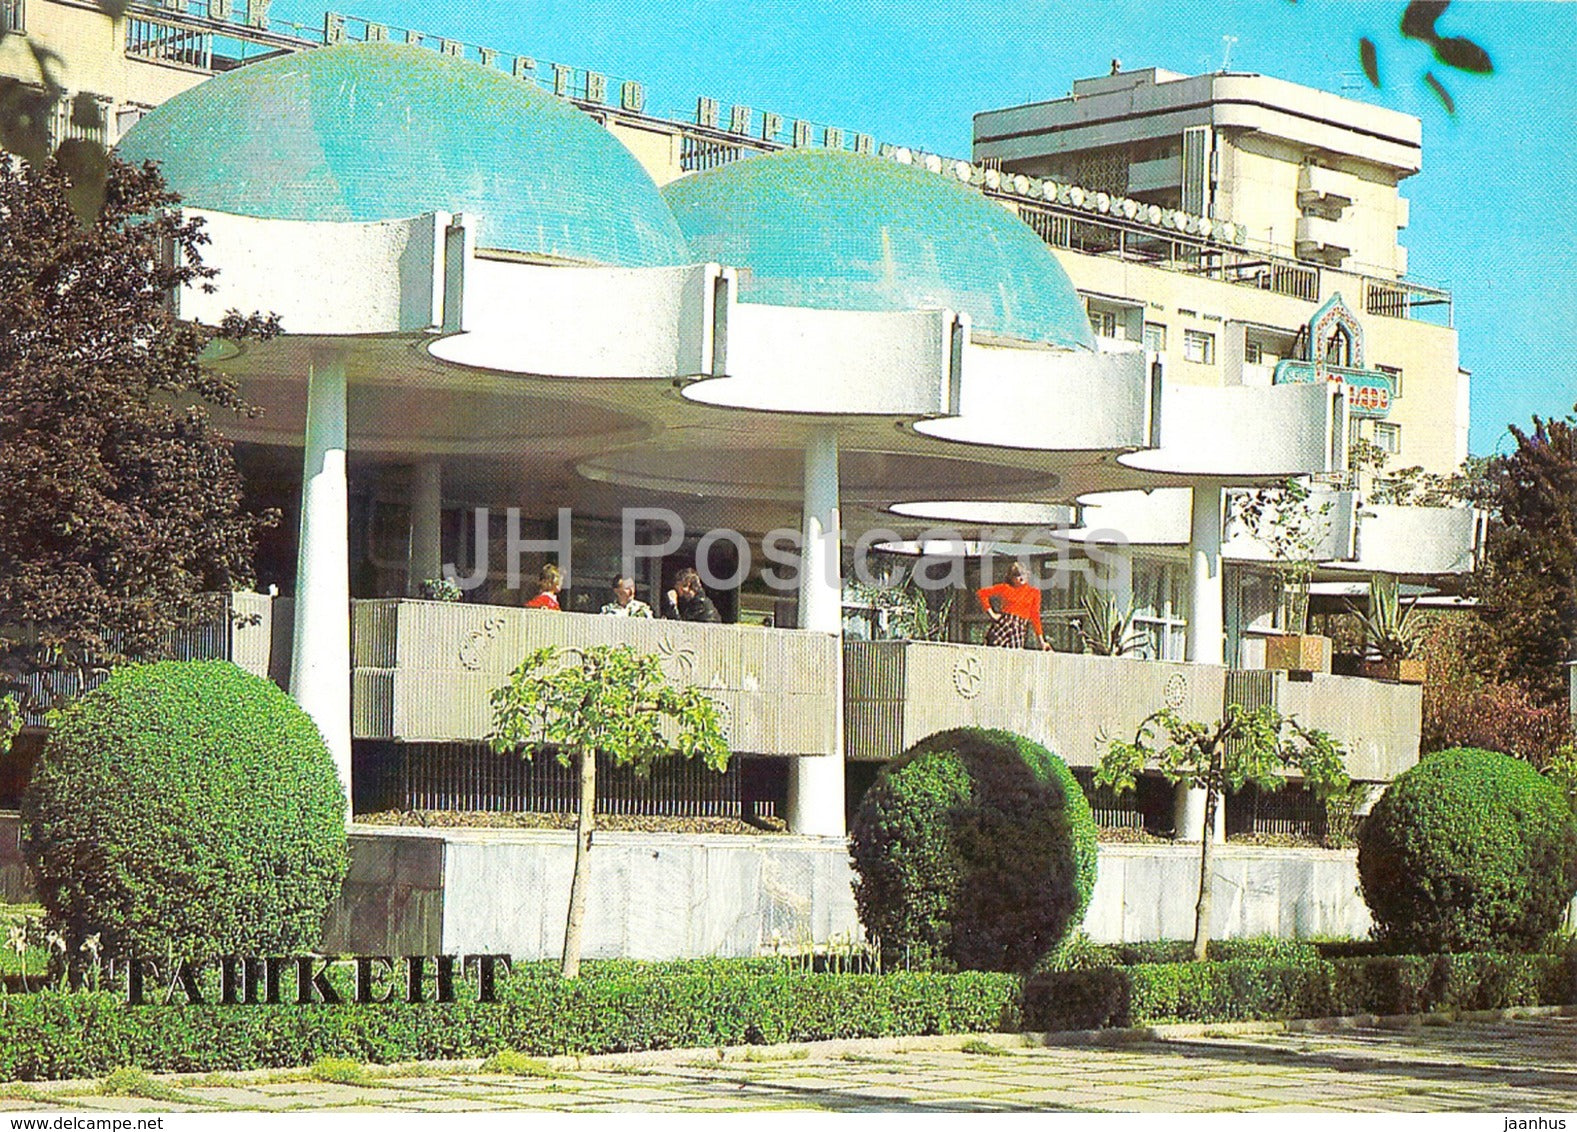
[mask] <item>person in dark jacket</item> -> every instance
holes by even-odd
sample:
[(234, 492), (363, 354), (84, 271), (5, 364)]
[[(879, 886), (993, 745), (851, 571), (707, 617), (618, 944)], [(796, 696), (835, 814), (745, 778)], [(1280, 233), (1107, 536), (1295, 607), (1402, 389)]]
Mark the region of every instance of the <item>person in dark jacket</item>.
[(721, 623), (721, 618), (714, 604), (704, 591), (697, 571), (693, 568), (685, 568), (678, 573), (672, 588), (666, 592), (664, 602), (664, 614), (667, 618), (691, 622)]

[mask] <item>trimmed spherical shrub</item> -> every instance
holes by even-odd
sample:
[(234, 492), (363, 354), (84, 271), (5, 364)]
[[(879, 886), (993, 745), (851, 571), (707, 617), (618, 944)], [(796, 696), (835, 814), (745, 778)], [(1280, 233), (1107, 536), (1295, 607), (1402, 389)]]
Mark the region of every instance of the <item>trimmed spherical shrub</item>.
[(1360, 829), (1358, 864), (1364, 897), (1376, 923), (1376, 937), (1390, 949), (1428, 953), (1534, 949), (1556, 927), (1577, 889), (1577, 823), (1563, 794), (1525, 762), (1492, 751), (1454, 749), (1427, 756), (1390, 785)]
[(73, 951), (95, 933), (105, 954), (190, 957), (295, 953), (318, 944), (323, 920), (347, 870), (346, 799), (332, 759), (313, 721), (273, 684), (223, 661), (163, 662), (122, 668), (58, 715), (22, 803), (25, 848), (51, 926), (61, 931)]
[(862, 801), (851, 831), (856, 899), (863, 924), (891, 959), (978, 970), (1027, 971), (1082, 921), (1096, 877), (1096, 827), (1086, 798), (1063, 762), (1039, 744), (1005, 731), (964, 728), (928, 736), (885, 767)]

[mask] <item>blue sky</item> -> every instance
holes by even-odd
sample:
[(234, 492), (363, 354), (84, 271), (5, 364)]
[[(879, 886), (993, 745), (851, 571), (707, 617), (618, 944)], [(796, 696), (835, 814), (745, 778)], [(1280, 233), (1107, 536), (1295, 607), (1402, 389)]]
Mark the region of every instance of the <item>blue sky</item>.
[[(1397, 33), (1403, 0), (1270, 0), (1033, 2), (846, 0), (840, 3), (779, 0), (494, 0), (493, 4), (362, 0), (337, 11), (644, 82), (653, 112), (685, 113), (699, 94), (870, 133), (882, 140), (967, 157), (974, 111), (1066, 95), (1074, 78), (1104, 74), (1115, 56), (1129, 69), (1151, 66), (1192, 73), (1221, 67), (1225, 36), (1232, 36), (1231, 69), (1255, 71), (1374, 102), (1423, 119), (1425, 169), (1402, 186), (1412, 203), (1411, 226), (1403, 235), (1415, 276), (1454, 290), (1463, 365), (1474, 371), (1472, 449), (1480, 454), (1505, 445), (1505, 425), (1572, 411), (1577, 387), (1577, 3), (1457, 0), (1438, 24), (1441, 33), (1470, 36), (1490, 52), (1498, 73), (1488, 77), (1465, 76), (1433, 63), (1426, 47)], [(1357, 44), (1363, 34), (1377, 42), (1383, 88), (1375, 92), (1360, 75)], [(272, 17), (321, 27), (323, 4), (275, 0)], [(1421, 80), (1432, 65), (1456, 99), (1459, 113), (1450, 118)]]

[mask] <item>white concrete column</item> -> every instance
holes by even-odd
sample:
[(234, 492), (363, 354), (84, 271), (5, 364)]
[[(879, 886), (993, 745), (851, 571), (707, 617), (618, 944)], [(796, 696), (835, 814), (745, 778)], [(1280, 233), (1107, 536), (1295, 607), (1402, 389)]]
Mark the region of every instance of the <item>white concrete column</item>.
[[(1180, 783), (1175, 787), (1174, 802), (1175, 839), (1184, 842), (1201, 842), (1203, 835), (1206, 790), (1191, 787), (1186, 783)], [(1214, 824), (1215, 830), (1214, 841), (1219, 844), (1225, 842), (1225, 823), (1226, 797), (1218, 798)]]
[(1221, 546), (1223, 494), (1219, 485), (1193, 487), (1190, 542), (1191, 600), (1186, 636), (1187, 658), (1192, 663), (1219, 665), (1225, 663), (1224, 601)]
[[(1219, 485), (1193, 487), (1190, 541), (1191, 602), (1186, 635), (1187, 659), (1193, 663), (1220, 665), (1225, 663), (1225, 608), (1221, 549), (1223, 492)], [(1175, 824), (1177, 839), (1184, 841), (1201, 841), (1204, 831), (1205, 791), (1180, 783), (1176, 789)], [(1225, 797), (1218, 800), (1215, 826), (1215, 840), (1225, 840)]]
[(834, 755), (800, 758), (791, 761), (788, 795), (788, 823), (792, 832), (840, 838), (846, 836), (843, 732), (841, 528), (837, 435), (831, 426), (820, 426), (809, 436), (804, 453), (803, 530), (798, 623), (801, 629), (837, 634), (835, 673), (828, 674), (836, 687)]
[(322, 732), (349, 799), (351, 786), (350, 643), (349, 601), (346, 374), (343, 359), (335, 354), (314, 352), (308, 379), (307, 416), (290, 685), (291, 696), (309, 714)]
[(418, 463), (413, 470), (410, 515), (407, 594), (420, 597), (422, 582), (442, 577), (441, 513), (442, 467), (437, 459)]

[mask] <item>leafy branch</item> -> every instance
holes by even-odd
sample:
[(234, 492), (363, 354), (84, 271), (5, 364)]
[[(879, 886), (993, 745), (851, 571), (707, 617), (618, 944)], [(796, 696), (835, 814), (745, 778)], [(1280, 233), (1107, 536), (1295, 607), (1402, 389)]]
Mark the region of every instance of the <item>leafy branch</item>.
[[(1412, 0), (1406, 5), (1400, 20), (1399, 31), (1404, 38), (1420, 41), (1431, 48), (1434, 58), (1443, 65), (1464, 73), (1486, 75), (1494, 73), (1494, 65), (1487, 51), (1476, 42), (1464, 36), (1440, 34), (1436, 26), (1448, 8), (1450, 0)], [(1378, 47), (1370, 37), (1361, 37), (1359, 43), (1360, 64), (1366, 77), (1375, 89), (1382, 88)], [(1425, 73), (1424, 82), (1440, 101), (1448, 114), (1456, 114), (1455, 100), (1433, 70)]]

